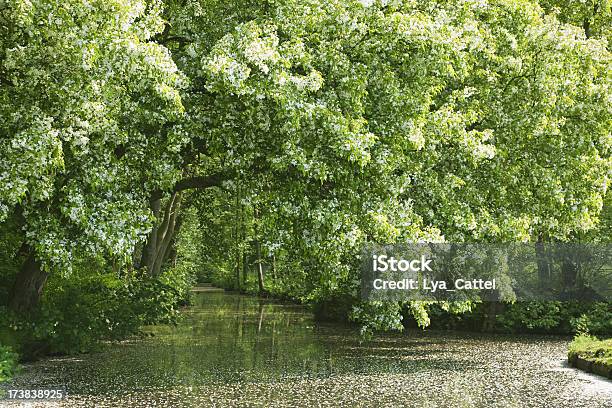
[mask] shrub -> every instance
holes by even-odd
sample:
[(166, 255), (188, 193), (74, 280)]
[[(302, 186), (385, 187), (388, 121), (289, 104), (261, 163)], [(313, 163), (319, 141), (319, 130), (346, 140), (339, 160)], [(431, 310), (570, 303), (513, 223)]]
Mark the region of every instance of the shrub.
[(612, 334), (612, 304), (608, 303), (600, 302), (592, 305), (592, 307), (578, 317), (571, 318), (571, 323), (572, 327), (577, 334), (605, 334), (609, 335)]
[(132, 335), (140, 333), (140, 326), (161, 323), (174, 324), (178, 317), (178, 308), (182, 298), (180, 291), (160, 280), (145, 278), (126, 281), (111, 274), (105, 274), (76, 279), (67, 279), (57, 278), (50, 281), (38, 312), (29, 319), (6, 312), (2, 325), (9, 328), (20, 345), (20, 352), (27, 359), (33, 359), (45, 354), (86, 352), (96, 347), (100, 340), (120, 340)]
[(497, 318), (497, 322), (501, 331), (512, 332), (571, 333), (612, 334), (612, 304), (608, 302), (593, 303), (573, 301), (569, 302), (547, 301), (533, 301), (531, 302), (518, 302), (514, 304), (507, 305), (504, 311)]
[(18, 357), (17, 353), (13, 352), (11, 348), (7, 346), (0, 345), (0, 383), (10, 380), (15, 373), (18, 366)]
[(561, 302), (543, 302), (533, 301), (531, 302), (522, 302), (509, 305), (505, 311), (497, 317), (497, 322), (503, 330), (512, 332), (521, 331), (548, 331), (559, 326), (562, 319), (562, 307)]
[(603, 340), (599, 340), (595, 337), (583, 334), (575, 337), (569, 347), (568, 353), (568, 357), (571, 361), (576, 356), (588, 361), (600, 363), (610, 367), (612, 367), (612, 339)]

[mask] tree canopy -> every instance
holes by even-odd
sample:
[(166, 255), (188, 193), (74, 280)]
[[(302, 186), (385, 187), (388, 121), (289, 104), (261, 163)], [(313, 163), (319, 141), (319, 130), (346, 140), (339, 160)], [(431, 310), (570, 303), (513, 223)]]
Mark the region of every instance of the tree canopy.
[[(241, 208), (244, 231), (222, 239), (215, 235), (201, 237), (211, 245), (255, 242), (261, 257), (277, 257), (286, 280), (303, 283), (300, 295), (308, 300), (355, 288), (359, 250), (364, 242), (440, 241), (444, 242), (566, 240), (598, 231), (612, 171), (610, 155), (612, 114), (610, 91), (609, 2), (587, 2), (577, 11), (567, 2), (520, 0), (410, 1), (304, 0), (256, 1), (175, 0), (166, 2), (137, 0), (89, 1), (13, 0), (0, 3), (0, 139), (0, 217), (21, 219), (24, 247), (32, 267), (17, 278), (31, 283), (32, 271), (68, 273), (75, 262), (93, 259), (122, 270), (135, 264), (153, 271), (167, 259), (180, 208), (196, 209), (202, 222), (213, 223), (217, 217), (234, 224), (237, 212), (215, 213), (222, 207)], [(41, 291), (44, 281), (21, 285), (20, 293)], [(229, 231), (228, 226), (208, 224), (209, 231)], [(182, 192), (194, 196), (179, 208)], [(423, 308), (414, 304), (414, 313), (423, 316)]]

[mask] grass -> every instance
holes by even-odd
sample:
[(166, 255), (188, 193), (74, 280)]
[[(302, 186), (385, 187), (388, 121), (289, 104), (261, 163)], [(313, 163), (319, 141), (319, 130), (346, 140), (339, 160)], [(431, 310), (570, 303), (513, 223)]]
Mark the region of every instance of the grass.
[(0, 383), (7, 381), (12, 378), (16, 371), (18, 364), (18, 355), (9, 347), (0, 345)]
[(584, 360), (604, 365), (612, 369), (612, 338), (604, 340), (599, 340), (594, 337), (586, 335), (578, 335), (569, 346), (568, 357), (570, 360), (576, 357), (576, 356)]

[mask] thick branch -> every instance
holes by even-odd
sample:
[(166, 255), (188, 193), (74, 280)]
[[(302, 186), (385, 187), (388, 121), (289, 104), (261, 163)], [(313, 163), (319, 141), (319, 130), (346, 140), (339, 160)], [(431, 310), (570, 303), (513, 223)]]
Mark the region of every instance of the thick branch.
[[(239, 171), (230, 169), (205, 176), (196, 176), (183, 179), (177, 182), (171, 190), (157, 190), (152, 192), (151, 201), (162, 198), (165, 193), (177, 193), (185, 190), (194, 189), (203, 189), (222, 185), (222, 181), (229, 180), (237, 176), (238, 172)], [(262, 174), (271, 170), (262, 159), (252, 164), (247, 171), (252, 175)]]
[(206, 188), (220, 185), (224, 178), (222, 174), (214, 174), (207, 176), (197, 176), (181, 180), (176, 184), (174, 188), (174, 192), (178, 192), (189, 189), (200, 188)]
[[(217, 173), (206, 176), (196, 176), (180, 180), (175, 185), (169, 193), (175, 193), (186, 190), (191, 189), (195, 189), (199, 188), (201, 189), (216, 186), (220, 186), (223, 180), (229, 177), (223, 173)], [(151, 198), (152, 200), (162, 198), (165, 192), (161, 190), (155, 190), (152, 194)]]
[(174, 35), (169, 35), (159, 40), (159, 44), (166, 45), (171, 42), (175, 42), (182, 46), (189, 44), (193, 42), (193, 40), (189, 38), (184, 36)]

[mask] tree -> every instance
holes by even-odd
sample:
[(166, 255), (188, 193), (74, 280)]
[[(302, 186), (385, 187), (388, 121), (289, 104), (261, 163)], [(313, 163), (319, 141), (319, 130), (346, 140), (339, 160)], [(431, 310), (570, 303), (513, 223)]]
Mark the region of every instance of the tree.
[(150, 227), (152, 217), (143, 204), (148, 191), (173, 182), (176, 174), (168, 170), (166, 163), (181, 144), (181, 133), (167, 131), (167, 124), (181, 119), (183, 110), (178, 89), (185, 81), (165, 48), (150, 41), (152, 36), (163, 29), (161, 2), (116, 0), (91, 2), (42, 0), (38, 1), (13, 0), (0, 5), (0, 49), (4, 59), (0, 69), (0, 137), (3, 147), (0, 153), (0, 220), (15, 216), (22, 223), (25, 261), (16, 279), (10, 299), (11, 308), (18, 311), (29, 311), (37, 302), (48, 275), (52, 271), (69, 274), (74, 260), (81, 256), (126, 264), (135, 246)]
[(607, 41), (608, 47), (612, 44), (612, 37), (610, 34), (612, 26), (612, 21), (611, 4), (609, 0), (587, 0), (583, 1), (571, 0), (542, 0), (538, 3), (548, 12), (557, 14), (560, 21), (571, 24), (575, 26), (583, 28), (585, 34), (587, 38), (601, 38)]
[[(207, 146), (190, 168), (197, 172), (223, 171), (238, 174), (248, 194), (263, 203), (261, 216), (268, 248), (281, 249), (307, 272), (303, 277), (307, 299), (354, 287), (355, 255), (363, 241), (428, 240), (477, 241), (530, 240), (541, 234), (563, 240), (578, 231), (589, 231), (596, 226), (608, 185), (610, 142), (609, 53), (600, 41), (587, 39), (583, 29), (559, 23), (555, 16), (546, 16), (535, 2), (502, 0), (487, 2), (374, 2), (304, 1), (250, 2), (187, 1), (166, 10), (170, 24), (162, 39), (172, 51), (176, 62), (192, 81), (183, 98), (189, 114), (191, 132)], [(422, 315), (422, 305), (416, 305), (415, 314)]]
[[(222, 187), (212, 201), (194, 200), (202, 219), (212, 220), (219, 209), (234, 207), (240, 181), (240, 199), (257, 213), (257, 260), (274, 254), (278, 273), (298, 287), (301, 299), (315, 300), (355, 291), (359, 249), (366, 241), (526, 241), (542, 235), (562, 241), (597, 228), (610, 173), (610, 54), (605, 44), (583, 28), (561, 23), (532, 0), (394, 2), (317, 0), (249, 1), (186, 0), (165, 2), (162, 22), (159, 2), (94, 2), (93, 13), (79, 2), (19, 2), (1, 14), (8, 23), (1, 45), (8, 56), (1, 70), (1, 134), (12, 146), (3, 153), (3, 214), (24, 218), (32, 270), (68, 270), (72, 254), (129, 263), (135, 244), (148, 235), (141, 262), (152, 275), (160, 274), (176, 220), (178, 195), (186, 190)], [(398, 305), (367, 309), (388, 315), (383, 321), (397, 323)], [(426, 304), (408, 305), (421, 322), (427, 321)], [(231, 247), (237, 241), (210, 236)], [(23, 129), (37, 138), (18, 139)], [(231, 231), (227, 223), (213, 230)], [(11, 101), (25, 101), (15, 110)], [(47, 93), (34, 90), (39, 83)]]

